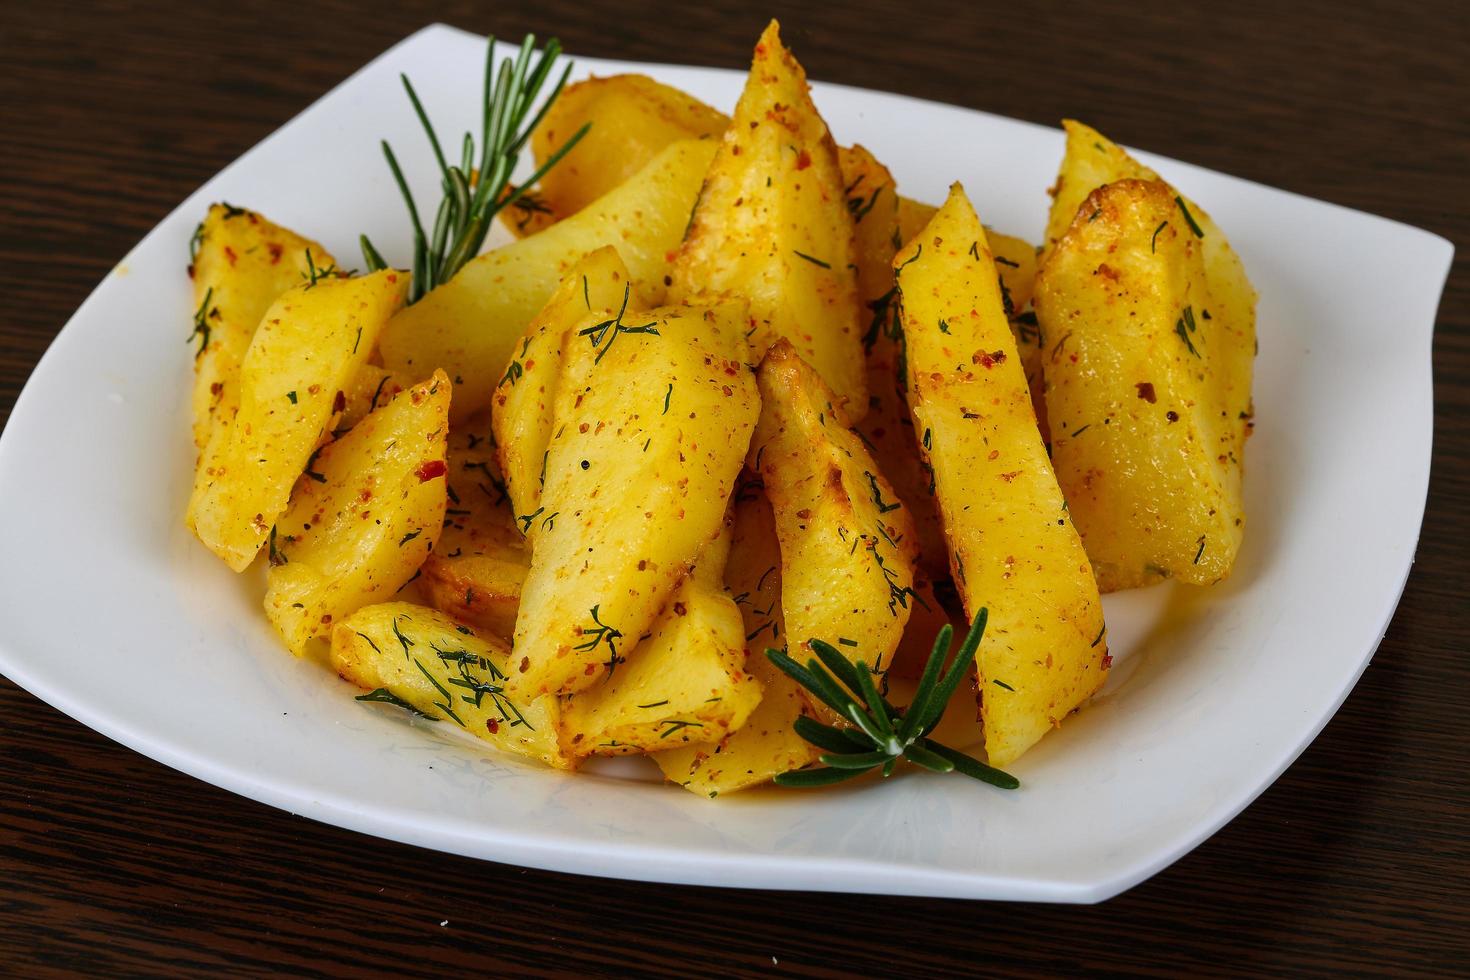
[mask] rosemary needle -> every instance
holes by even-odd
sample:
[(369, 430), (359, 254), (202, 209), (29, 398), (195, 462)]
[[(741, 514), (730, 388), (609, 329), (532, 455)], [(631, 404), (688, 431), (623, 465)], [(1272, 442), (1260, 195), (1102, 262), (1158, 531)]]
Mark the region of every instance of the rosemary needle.
[[(413, 235), (412, 277), (407, 301), (411, 304), (447, 281), (480, 250), (494, 217), (506, 207), (514, 205), (582, 138), (591, 124), (584, 125), (564, 143), (520, 186), (509, 190), (511, 175), (532, 132), (565, 84), (572, 66), (568, 62), (533, 115), (532, 111), (561, 52), (560, 42), (551, 38), (534, 62), (535, 35), (526, 35), (514, 58), (503, 59), (497, 72), (494, 60), (495, 38), (488, 40), (483, 86), (478, 161), (474, 133), (464, 133), (459, 161), (451, 164), (415, 88), (405, 74), (401, 82), (432, 149), (441, 179), (442, 195), (431, 226), (425, 226), (396, 155), (388, 141), (381, 142), (384, 156), (408, 211)], [(368, 271), (387, 268), (386, 260), (365, 234), (359, 240)]]
[(802, 716), (793, 724), (796, 734), (825, 752), (818, 759), (824, 766), (777, 774), (774, 781), (782, 786), (811, 787), (830, 785), (879, 768), (886, 778), (901, 759), (934, 772), (956, 772), (1004, 789), (1016, 789), (1020, 783), (1014, 776), (928, 738), (975, 659), (989, 613), (982, 609), (947, 669), (944, 665), (952, 646), (953, 628), (946, 624), (939, 632), (909, 708), (897, 709), (878, 692), (866, 663), (853, 664), (828, 643), (814, 638), (809, 644), (815, 656), (803, 666), (781, 650), (768, 649), (765, 654), (772, 663), (854, 726), (842, 729)]

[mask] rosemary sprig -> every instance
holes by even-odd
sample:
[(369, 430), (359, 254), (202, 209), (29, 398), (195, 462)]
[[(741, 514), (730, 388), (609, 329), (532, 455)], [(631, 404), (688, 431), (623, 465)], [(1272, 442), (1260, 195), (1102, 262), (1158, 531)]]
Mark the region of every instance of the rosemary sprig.
[[(561, 145), (529, 179), (510, 189), (510, 178), (527, 140), (565, 84), (572, 66), (569, 61), (534, 116), (531, 112), (562, 50), (558, 39), (550, 38), (533, 64), (535, 35), (526, 35), (515, 58), (506, 57), (495, 71), (493, 35), (488, 41), (483, 88), (478, 162), (475, 135), (465, 132), (458, 165), (451, 165), (414, 87), (406, 75), (399, 76), (428, 139), (440, 173), (443, 192), (432, 226), (427, 232), (391, 145), (384, 140), (381, 147), (408, 211), (414, 236), (412, 279), (408, 299), (411, 304), (451, 277), (479, 251), (495, 216), (505, 208), (516, 204), (583, 136), (591, 125), (586, 124)], [(369, 272), (387, 268), (387, 263), (365, 234), (359, 240)]]
[(765, 653), (772, 663), (855, 727), (841, 729), (804, 716), (797, 719), (793, 729), (805, 740), (827, 751), (818, 758), (825, 768), (797, 770), (776, 775), (774, 782), (784, 786), (809, 787), (831, 785), (879, 768), (884, 778), (891, 774), (900, 758), (934, 772), (958, 772), (1006, 790), (1019, 787), (1017, 778), (928, 738), (973, 663), (987, 622), (988, 610), (982, 608), (947, 670), (944, 665), (952, 646), (953, 628), (946, 624), (939, 632), (910, 705), (905, 709), (896, 708), (879, 693), (865, 662), (852, 663), (828, 643), (814, 638), (809, 644), (816, 655), (803, 666), (781, 650), (768, 649)]

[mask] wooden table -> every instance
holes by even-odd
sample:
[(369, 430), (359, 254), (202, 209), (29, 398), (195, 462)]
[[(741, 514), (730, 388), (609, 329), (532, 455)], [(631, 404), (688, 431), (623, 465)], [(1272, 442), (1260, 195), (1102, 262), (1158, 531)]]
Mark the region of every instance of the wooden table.
[(1175, 975), (1197, 972), (1465, 971), (1470, 947), (1470, 875), (1466, 633), (1470, 475), (1470, 202), (1464, 174), (1470, 157), (1470, 18), (1456, 2), (1216, 10), (1117, 3), (1023, 5), (931, 4), (683, 4), (664, 12), (642, 2), (437, 3), (221, 5), (8, 3), (0, 14), (0, 213), (4, 312), (0, 319), (0, 423), (56, 330), (114, 263), (186, 194), (367, 60), (431, 19), (510, 37), (557, 32), (573, 53), (742, 67), (766, 15), (775, 13), (812, 76), (967, 105), (1048, 124), (1077, 114), (1121, 141), (1431, 229), (1460, 243), (1434, 346), (1438, 414), (1434, 468), (1419, 558), (1396, 618), (1364, 679), (1313, 747), (1243, 815), (1168, 871), (1101, 907), (1075, 908), (702, 889), (605, 881), (475, 862), (324, 827), (212, 788), (115, 745), (0, 681), (0, 972), (293, 972), (746, 974), (939, 974), (1110, 971)]

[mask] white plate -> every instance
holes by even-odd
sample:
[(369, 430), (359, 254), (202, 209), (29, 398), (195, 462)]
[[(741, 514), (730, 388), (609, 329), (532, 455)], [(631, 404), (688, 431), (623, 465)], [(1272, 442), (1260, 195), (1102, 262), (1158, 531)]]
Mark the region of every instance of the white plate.
[[(711, 802), (626, 769), (569, 777), (485, 754), (433, 728), (354, 701), (342, 681), (285, 654), (261, 613), (259, 577), (232, 575), (189, 536), (180, 520), (189, 482), (186, 242), (209, 201), (224, 199), (257, 209), (352, 259), (361, 231), (406, 265), (405, 218), (377, 144), (389, 137), (412, 170), (421, 202), (435, 196), (431, 163), (397, 76), (410, 73), (443, 134), (468, 129), (484, 53), (480, 38), (433, 26), (391, 49), (205, 185), (143, 240), (83, 304), (36, 368), (0, 441), (0, 590), (7, 612), (0, 671), (80, 722), (164, 763), (251, 798), (343, 827), (470, 856), (587, 874), (695, 884), (1059, 901), (1100, 901), (1159, 871), (1220, 827), (1273, 781), (1327, 722), (1366, 664), (1392, 615), (1414, 553), (1427, 488), (1431, 433), (1430, 338), (1453, 247), (1423, 231), (1146, 154), (1141, 157), (1207, 207), (1230, 235), (1260, 291), (1256, 434), (1248, 447), (1248, 535), (1233, 579), (1210, 591), (1163, 587), (1106, 599), (1116, 675), (1096, 702), (1014, 766), (1024, 788), (1006, 794), (966, 779), (915, 774), (826, 792), (764, 791)], [(952, 179), (962, 179), (987, 223), (1038, 239), (1063, 141), (1060, 132), (964, 109), (819, 83), (814, 93), (839, 142), (861, 141), (888, 163), (907, 194), (937, 202)], [(734, 105), (744, 73), (579, 59), (578, 74), (644, 71), (724, 108)]]

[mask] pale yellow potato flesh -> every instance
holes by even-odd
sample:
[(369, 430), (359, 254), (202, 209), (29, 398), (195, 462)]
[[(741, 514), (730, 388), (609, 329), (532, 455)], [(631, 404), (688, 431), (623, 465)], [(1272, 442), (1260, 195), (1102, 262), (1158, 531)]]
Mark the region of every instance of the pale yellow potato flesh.
[(193, 429), (196, 448), (203, 451), (215, 429), (233, 417), (239, 406), (239, 368), (262, 317), (280, 295), (308, 278), (311, 269), (335, 268), (335, 259), (318, 243), (271, 222), (255, 212), (219, 203), (211, 205), (196, 232), (195, 249), (189, 269), (194, 288), (196, 357), (193, 396)]
[(740, 303), (711, 308), (663, 308), (611, 323), (594, 314), (569, 333), (557, 398), (555, 429), (547, 450), (545, 485), (536, 511), (516, 516), (522, 527), (536, 525), (531, 567), (524, 584), (515, 640), (516, 662), (510, 685), (519, 694), (572, 693), (597, 684), (646, 632), (696, 559), (722, 527), (726, 503), (748, 446), (760, 403), (755, 382), (746, 366), (746, 313)]
[(834, 141), (811, 99), (804, 71), (782, 43), (774, 20), (759, 41), (746, 85), (702, 187), (694, 213), (671, 274), (670, 302), (700, 303), (738, 297), (750, 302), (751, 351), (757, 361), (778, 339), (787, 339), (824, 379), (854, 420), (866, 413), (865, 375), (861, 344), (862, 323), (854, 271), (854, 232)]
[(332, 624), (366, 605), (386, 601), (412, 579), (440, 537), (446, 510), (445, 454), (450, 385), (441, 371), (429, 380), (404, 390), (341, 438), (324, 446), (294, 491), (290, 505), (271, 532), (265, 610), (292, 653), (303, 655), (311, 639), (331, 637)]
[(992, 764), (1004, 766), (1017, 758), (1091, 695), (1106, 678), (1107, 650), (1100, 597), (1080, 537), (1068, 519), (1066, 506), (1037, 427), (1029, 391), (998, 287), (998, 276), (985, 230), (958, 183), (928, 225), (896, 258), (908, 355), (911, 408), (931, 467), (948, 542), (954, 583), (971, 620), (986, 608), (990, 619), (976, 659), (986, 748)]
[[(642, 295), (633, 291), (628, 269), (613, 246), (606, 246), (589, 253), (574, 266), (527, 329), (502, 372), (492, 401), (492, 422), (499, 462), (515, 514), (533, 513), (539, 505), (547, 450), (553, 431), (557, 394), (568, 331), (574, 325), (582, 325), (591, 314), (602, 314), (602, 319), (612, 319), (627, 301), (625, 317), (649, 308)], [(533, 538), (538, 528), (532, 524), (525, 529), (526, 538)]]
[(1037, 311), (1047, 346), (1044, 364), (1055, 467), (1103, 590), (1137, 587), (1170, 578), (1204, 586), (1229, 575), (1243, 536), (1242, 454), (1250, 420), (1250, 362), (1255, 343), (1239, 317), (1227, 313), (1232, 279), (1211, 279), (1202, 242), (1180, 217), (1176, 193), (1161, 181), (1123, 179), (1106, 185), (1088, 196), (1071, 227), (1055, 245), (1038, 280)]
[(569, 217), (634, 175), (640, 167), (668, 145), (681, 139), (717, 138), (729, 123), (730, 118), (678, 89), (639, 74), (589, 78), (565, 87), (532, 134), (531, 147), (539, 168), (585, 125), (590, 125), (585, 134), (540, 181), (537, 196), (557, 219)]
[(237, 572), (246, 569), (260, 550), (277, 518), (286, 510), (293, 487), (313, 452), (327, 436), (330, 422), (345, 401), (344, 392), (365, 363), (389, 317), (403, 304), (409, 277), (387, 270), (367, 276), (348, 279), (329, 278), (287, 290), (270, 307), (252, 338), (240, 368), (240, 406), (233, 419), (220, 420), (200, 461), (185, 520), (202, 542)]
[(780, 547), (784, 622), (794, 657), (805, 660), (811, 639), (824, 640), (845, 656), (881, 676), (891, 661), (911, 612), (917, 542), (910, 516), (824, 383), (787, 342), (776, 343), (757, 372), (762, 402), (760, 418), (750, 450), (749, 467), (761, 480), (773, 510)]
[(701, 796), (712, 798), (764, 783), (779, 773), (799, 769), (816, 761), (821, 751), (797, 735), (792, 727), (798, 717), (809, 712), (801, 686), (773, 666), (763, 653), (767, 647), (783, 648), (785, 634), (781, 606), (781, 552), (770, 505), (754, 481), (745, 481), (737, 491), (733, 505), (733, 541), (724, 580), (741, 614), (745, 636), (745, 669), (762, 687), (762, 699), (738, 730), (720, 740), (697, 742), (652, 755), (666, 778)]
[(574, 769), (577, 760), (562, 751), (557, 736), (558, 706), (555, 698), (543, 697), (526, 704), (503, 692), (510, 654), (503, 642), (455, 621), (437, 610), (409, 603), (395, 602), (370, 605), (334, 626), (329, 661), (344, 679), (372, 693), (371, 699), (406, 705), (427, 717), (458, 726), (500, 750), (531, 758), (560, 769)]

